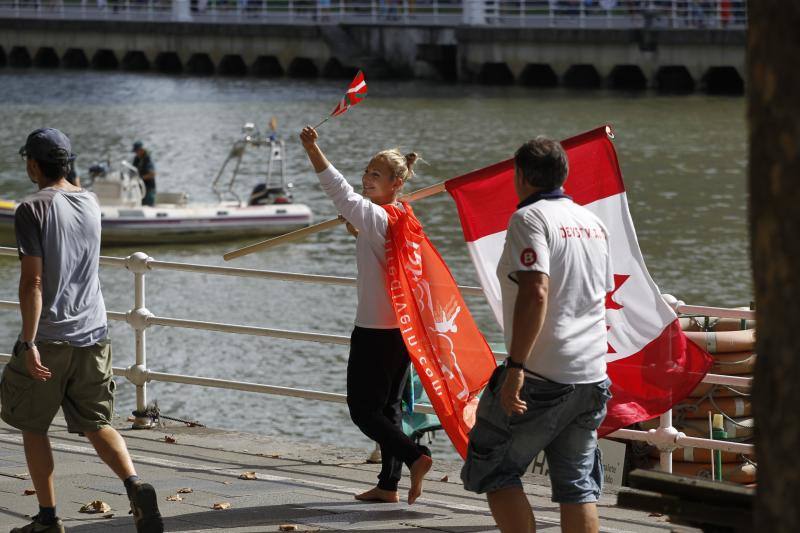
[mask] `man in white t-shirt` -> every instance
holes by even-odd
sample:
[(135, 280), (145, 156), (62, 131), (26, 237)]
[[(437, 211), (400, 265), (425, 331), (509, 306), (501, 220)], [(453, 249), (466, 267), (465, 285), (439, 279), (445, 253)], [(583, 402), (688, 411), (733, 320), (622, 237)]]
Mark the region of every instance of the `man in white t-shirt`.
[(520, 203), (509, 222), (505, 246), (497, 269), (502, 295), (505, 338), (509, 356), (505, 364), (497, 368), (481, 398), (462, 475), (466, 489), (486, 494), (495, 520), (503, 533), (535, 532), (534, 516), (519, 480), (539, 452), (544, 451), (548, 461), (553, 501), (560, 504), (562, 531), (598, 532), (599, 524), (596, 505), (602, 486), (602, 466), (596, 431), (605, 416), (610, 384), (606, 374), (606, 351), (605, 296), (613, 287), (613, 274), (609, 254), (607, 229), (593, 213), (571, 201), (562, 188), (568, 173), (567, 155), (559, 143), (541, 136), (520, 146), (515, 155), (515, 187)]

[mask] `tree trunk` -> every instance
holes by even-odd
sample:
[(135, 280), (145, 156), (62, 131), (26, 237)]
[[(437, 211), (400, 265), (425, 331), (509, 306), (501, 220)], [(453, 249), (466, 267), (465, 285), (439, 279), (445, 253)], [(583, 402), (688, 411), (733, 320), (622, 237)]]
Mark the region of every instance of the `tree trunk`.
[(758, 464), (758, 477), (755, 531), (800, 532), (800, 3), (796, 0), (749, 0), (748, 77), (750, 139), (749, 176), (751, 248), (757, 315), (757, 359), (753, 396), (756, 425), (756, 449)]

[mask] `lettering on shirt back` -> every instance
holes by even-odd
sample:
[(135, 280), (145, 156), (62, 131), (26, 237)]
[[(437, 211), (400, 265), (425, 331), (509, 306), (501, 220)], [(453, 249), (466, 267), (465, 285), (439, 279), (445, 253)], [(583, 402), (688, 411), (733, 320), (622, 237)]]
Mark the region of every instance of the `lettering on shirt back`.
[(607, 240), (606, 233), (598, 227), (563, 226), (559, 227), (560, 238), (597, 239)]

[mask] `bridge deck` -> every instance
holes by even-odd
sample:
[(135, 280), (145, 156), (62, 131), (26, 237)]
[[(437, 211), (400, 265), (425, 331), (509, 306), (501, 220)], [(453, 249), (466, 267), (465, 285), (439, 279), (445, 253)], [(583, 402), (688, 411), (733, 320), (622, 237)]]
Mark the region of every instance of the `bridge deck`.
[[(352, 495), (373, 485), (379, 465), (364, 464), (365, 451), (317, 445), (276, 438), (201, 428), (174, 426), (146, 431), (126, 430), (128, 424), (121, 421), (119, 427), (126, 440), (141, 477), (156, 486), (167, 531), (202, 531), (261, 532), (278, 531), (281, 524), (296, 525), (296, 531), (451, 532), (456, 533), (496, 531), (484, 497), (464, 491), (458, 480), (458, 464), (439, 461), (434, 466), (423, 496), (416, 504), (359, 504)], [(69, 532), (110, 531), (121, 533), (134, 531), (122, 485), (96, 456), (85, 438), (67, 433), (63, 419), (57, 419), (51, 431), (55, 458), (58, 511)], [(37, 511), (36, 497), (23, 495), (25, 490), (31, 488), (19, 432), (0, 422), (0, 523), (3, 529), (27, 523), (27, 515)], [(602, 496), (600, 511), (603, 531), (666, 532), (674, 528), (662, 517), (616, 508), (616, 494), (610, 493)], [(558, 507), (550, 501), (546, 478), (529, 475), (525, 488), (536, 514), (539, 531), (559, 531)], [(80, 514), (79, 507), (92, 500), (103, 500), (112, 507), (111, 516)], [(194, 492), (182, 495), (183, 501), (166, 501), (182, 487), (192, 488)], [(257, 480), (242, 480), (237, 476), (247, 471), (257, 472)], [(212, 505), (227, 502), (231, 509), (214, 511)], [(164, 442), (167, 435), (175, 437), (176, 443)], [(400, 487), (403, 494), (407, 487), (406, 478)]]

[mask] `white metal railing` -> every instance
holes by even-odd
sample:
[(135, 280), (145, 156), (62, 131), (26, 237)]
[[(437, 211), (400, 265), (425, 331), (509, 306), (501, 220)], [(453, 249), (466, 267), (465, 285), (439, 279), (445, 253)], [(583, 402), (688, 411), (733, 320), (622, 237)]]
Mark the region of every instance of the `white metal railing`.
[(116, 20), (129, 21), (313, 25), (341, 24), (422, 25), (619, 29), (644, 28), (685, 29), (744, 29), (747, 25), (746, 0), (0, 0), (0, 17), (88, 20)]
[[(339, 335), (293, 331), (242, 325), (217, 323), (156, 316), (146, 308), (145, 273), (157, 270), (166, 270), (325, 284), (354, 285), (354, 278), (302, 274), (158, 261), (140, 251), (125, 258), (100, 256), (100, 264), (107, 267), (128, 269), (134, 276), (134, 307), (128, 313), (108, 311), (108, 320), (127, 322), (135, 332), (135, 363), (127, 368), (114, 367), (114, 374), (126, 378), (136, 386), (136, 412), (143, 412), (147, 405), (146, 383), (154, 381), (188, 384), (341, 403), (346, 401), (345, 395), (321, 391), (308, 390), (246, 382), (150, 371), (148, 367), (145, 330), (152, 325), (196, 329), (326, 343), (349, 344), (349, 337)], [(660, 416), (659, 428), (646, 431), (622, 429), (613, 433), (608, 437), (649, 442), (660, 450), (662, 471), (672, 472), (672, 451), (679, 447), (692, 447), (746, 454), (754, 454), (754, 445), (741, 443), (689, 437), (672, 427), (672, 412), (668, 411)], [(753, 311), (691, 306), (672, 300), (671, 304), (678, 312), (750, 320), (755, 318)], [(704, 383), (731, 386), (748, 389), (752, 386), (752, 378), (709, 374), (703, 379)], [(150, 427), (151, 421), (144, 417), (136, 417), (133, 427), (142, 428)], [(17, 310), (19, 302), (0, 300), (0, 309)], [(482, 295), (481, 289), (476, 287), (460, 287), (463, 293), (473, 295)], [(17, 256), (16, 248), (0, 247), (0, 256)], [(416, 404), (415, 411), (435, 414), (431, 406), (426, 404)], [(0, 363), (6, 363), (11, 357), (7, 354), (0, 354)], [(506, 356), (504, 352), (495, 352), (496, 357)]]

